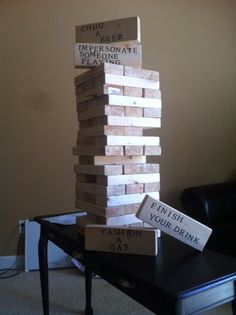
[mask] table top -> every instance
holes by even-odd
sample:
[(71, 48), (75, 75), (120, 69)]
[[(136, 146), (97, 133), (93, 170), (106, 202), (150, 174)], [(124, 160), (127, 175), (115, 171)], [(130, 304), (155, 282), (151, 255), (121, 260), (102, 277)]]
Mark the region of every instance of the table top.
[[(167, 293), (173, 297), (184, 298), (205, 290), (227, 282), (236, 280), (236, 259), (211, 251), (204, 249), (202, 253), (194, 249), (185, 244), (162, 233), (161, 237), (158, 241), (158, 253), (156, 257), (148, 256), (85, 251), (84, 248), (84, 238), (77, 225), (69, 225), (65, 226), (60, 224), (50, 223), (43, 216), (33, 219), (44, 227), (45, 231), (54, 233), (52, 241), (63, 239), (67, 241), (67, 244), (71, 244), (75, 247), (81, 247), (86, 257), (91, 261), (96, 261), (97, 264), (101, 263), (106, 266), (112, 267), (114, 270), (118, 270), (135, 277), (162, 291)], [(65, 247), (69, 245), (61, 245)]]

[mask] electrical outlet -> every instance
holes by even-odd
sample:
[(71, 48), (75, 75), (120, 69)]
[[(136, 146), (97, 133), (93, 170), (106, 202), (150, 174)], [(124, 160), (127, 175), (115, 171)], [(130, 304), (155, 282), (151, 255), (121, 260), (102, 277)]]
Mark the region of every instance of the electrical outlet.
[(19, 220), (18, 224), (18, 228), (19, 234), (23, 234), (24, 233), (25, 221), (23, 220)]

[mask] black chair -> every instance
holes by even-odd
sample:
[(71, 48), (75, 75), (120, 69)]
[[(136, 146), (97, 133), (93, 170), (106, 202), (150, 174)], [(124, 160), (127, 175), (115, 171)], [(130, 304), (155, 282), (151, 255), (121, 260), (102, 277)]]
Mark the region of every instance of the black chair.
[(236, 257), (236, 181), (226, 182), (227, 183), (212, 184), (187, 188), (182, 191), (180, 198), (185, 213), (200, 222), (210, 227), (213, 231), (206, 245), (206, 248), (228, 255)]

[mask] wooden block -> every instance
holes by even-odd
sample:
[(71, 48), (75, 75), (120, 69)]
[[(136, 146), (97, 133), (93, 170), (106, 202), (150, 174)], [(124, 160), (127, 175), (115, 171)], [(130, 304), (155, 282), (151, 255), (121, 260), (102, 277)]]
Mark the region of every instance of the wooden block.
[(142, 78), (149, 80), (158, 81), (159, 79), (159, 72), (156, 71), (139, 68), (129, 67), (131, 66), (125, 66), (124, 69), (124, 75), (126, 76), (130, 76)]
[(97, 176), (97, 184), (106, 185), (108, 186), (113, 185), (132, 184), (142, 183), (155, 182), (159, 182), (160, 180), (160, 174), (158, 173), (153, 173), (151, 174), (141, 174), (121, 175), (117, 175), (101, 176)]
[[(139, 183), (137, 184), (133, 184), (125, 185), (126, 191), (125, 189), (126, 194), (132, 194), (143, 193), (144, 191), (144, 185), (143, 183)], [(110, 187), (112, 187), (111, 185)]]
[(124, 151), (125, 153), (123, 154), (127, 155), (131, 155), (136, 156), (134, 155), (140, 156), (138, 155), (143, 155), (143, 146), (125, 146), (125, 151)]
[[(147, 193), (142, 193), (140, 194), (129, 194), (113, 196), (104, 196), (96, 195), (96, 204), (103, 205), (107, 207), (111, 207), (116, 206), (134, 204), (141, 203), (144, 198), (146, 194)], [(159, 192), (152, 192), (148, 194), (153, 197), (158, 199), (159, 197)]]
[[(144, 107), (151, 108), (161, 108), (161, 98), (160, 91), (157, 91), (159, 95), (159, 98), (150, 98), (138, 97), (119, 95), (106, 95), (107, 99), (107, 103), (111, 105), (126, 106), (130, 106), (141, 107), (146, 108)], [(151, 91), (155, 91), (157, 90), (153, 90)]]
[[(90, 164), (98, 165), (111, 164), (125, 164), (142, 163), (146, 163), (146, 156), (90, 156), (90, 157), (92, 161)], [(86, 164), (88, 164), (87, 162)]]
[(109, 227), (105, 225), (86, 225), (85, 230), (85, 249), (95, 251), (110, 252), (124, 254), (133, 254), (154, 256), (157, 255), (157, 236), (155, 230), (142, 228)]
[(149, 128), (159, 128), (161, 125), (161, 119), (159, 118), (154, 118), (134, 117), (129, 117), (123, 116), (125, 117), (119, 116), (100, 116), (102, 117), (98, 117), (91, 119), (89, 119), (84, 121), (80, 121), (80, 129), (88, 128), (105, 125), (116, 126), (140, 127), (151, 129)]
[(124, 155), (124, 151), (123, 146), (107, 146), (103, 147), (93, 146), (78, 146), (77, 149), (78, 149), (77, 153), (79, 156), (82, 155), (97, 155), (114, 156), (122, 156)]
[(161, 126), (161, 122), (160, 118), (154, 118), (134, 117), (130, 117), (110, 116), (106, 116), (107, 118), (107, 125), (120, 126), (127, 126), (134, 127), (132, 126), (147, 128), (158, 128)]
[(143, 108), (137, 107), (125, 107), (125, 116), (138, 117), (143, 117)]
[(145, 146), (144, 149), (144, 155), (161, 155), (161, 147), (159, 146)]
[(125, 205), (125, 214), (135, 214), (139, 208), (140, 204), (140, 201), (139, 203), (131, 204), (129, 204)]
[(143, 90), (142, 88), (134, 87), (124, 86), (124, 91), (123, 89), (124, 93), (122, 93), (126, 96), (130, 96), (141, 97), (143, 96)]
[(137, 217), (147, 223), (155, 227), (177, 239), (187, 244), (200, 251), (202, 251), (212, 231), (209, 227), (206, 226), (166, 204), (147, 195), (144, 199), (139, 209), (136, 214)]
[(161, 109), (157, 108), (144, 108), (144, 117), (148, 117), (159, 118), (161, 117)]
[(144, 88), (143, 93), (144, 98), (160, 99), (161, 97), (161, 91), (159, 90), (155, 90), (147, 88)]
[(88, 192), (94, 194), (94, 195), (113, 196), (121, 195), (125, 194), (125, 185), (117, 185), (109, 186), (99, 185), (91, 183), (76, 183), (76, 191)]
[(82, 209), (87, 212), (90, 212), (94, 214), (106, 217), (111, 217), (124, 215), (125, 213), (125, 209), (123, 205), (117, 206), (108, 207), (95, 204), (96, 203), (92, 203), (77, 199), (76, 202), (76, 207)]
[(76, 42), (89, 42), (93, 43), (114, 42), (122, 42), (133, 41), (139, 43), (141, 42), (140, 17), (136, 16), (135, 17), (131, 17), (113, 20), (93, 23), (80, 25), (77, 25), (75, 29), (76, 35)]
[(111, 43), (105, 44), (99, 43), (101, 44), (91, 43), (76, 43), (74, 51), (74, 64), (76, 68), (87, 68), (94, 67), (98, 66), (103, 63), (110, 63), (118, 65), (130, 65), (134, 67), (141, 67), (142, 63), (142, 48), (141, 44), (135, 44), (131, 42), (125, 44), (121, 43)]
[(160, 137), (146, 136), (126, 136), (110, 135), (106, 135), (108, 136), (100, 137), (96, 137), (97, 142), (95, 142), (98, 146), (102, 144), (116, 146), (114, 145), (122, 146), (120, 145), (129, 146), (140, 146), (144, 145), (153, 146), (158, 146), (160, 141)]
[[(84, 110), (89, 108), (93, 106), (107, 105), (120, 106), (124, 107), (125, 106), (131, 107), (152, 108), (157, 108), (161, 109), (161, 98), (157, 99), (153, 98), (149, 98), (130, 96), (120, 95), (114, 94), (111, 94), (107, 95), (102, 95), (95, 98), (89, 99), (85, 101), (78, 102), (78, 107), (79, 105), (84, 103), (87, 105), (81, 105), (86, 107)], [(125, 88), (129, 88), (128, 87), (124, 87), (124, 94), (125, 92)], [(130, 87), (130, 88), (134, 89), (138, 88), (134, 88)]]
[(152, 182), (150, 183), (145, 183), (144, 186), (144, 192), (149, 193), (147, 192), (160, 191), (160, 182)]
[(159, 171), (159, 164), (149, 163), (145, 164), (137, 164), (125, 165), (123, 166), (124, 174), (143, 174), (154, 173), (158, 173)]
[(123, 126), (124, 130), (123, 134), (126, 136), (143, 136), (143, 128), (141, 127), (124, 127)]
[(132, 77), (119, 75), (108, 73), (103, 73), (102, 75), (101, 73), (99, 80), (100, 84), (111, 84), (120, 86), (135, 87), (139, 88), (155, 90), (159, 90), (160, 85), (159, 80), (153, 81), (155, 80), (150, 80), (142, 78), (136, 77)]
[(123, 168), (123, 166), (121, 165), (76, 165), (74, 166), (74, 170), (76, 173), (83, 174), (102, 175), (117, 175), (122, 174)]

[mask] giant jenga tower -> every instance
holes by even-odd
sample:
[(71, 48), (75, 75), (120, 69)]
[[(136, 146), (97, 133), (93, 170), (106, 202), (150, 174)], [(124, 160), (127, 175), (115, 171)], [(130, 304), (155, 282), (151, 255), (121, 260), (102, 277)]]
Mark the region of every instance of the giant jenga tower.
[[(159, 72), (150, 70), (142, 69), (139, 64), (135, 66), (130, 66), (130, 55), (126, 64), (125, 54), (130, 53), (140, 52), (140, 44), (137, 50), (128, 50), (127, 43), (122, 45), (102, 44), (84, 44), (80, 44), (80, 46), (88, 60), (77, 61), (81, 67), (93, 62), (93, 67), (75, 78), (75, 85), (78, 120), (79, 123), (77, 141), (74, 151), (74, 155), (78, 156), (78, 163), (74, 168), (76, 176), (76, 207), (87, 212), (88, 220), (95, 223), (110, 225), (127, 225), (141, 222), (135, 215), (138, 208), (147, 193), (154, 198), (159, 200), (160, 180), (159, 164), (148, 163), (147, 157), (161, 155), (160, 140), (158, 136), (145, 136), (145, 129), (160, 128), (161, 124), (161, 97), (159, 79)], [(118, 63), (116, 57), (110, 59), (108, 54), (102, 56), (106, 57), (101, 64), (99, 57), (106, 51), (117, 52), (124, 55), (123, 64)], [(96, 54), (99, 50), (100, 52), (96, 61)], [(95, 57), (92, 61), (89, 56)]]

